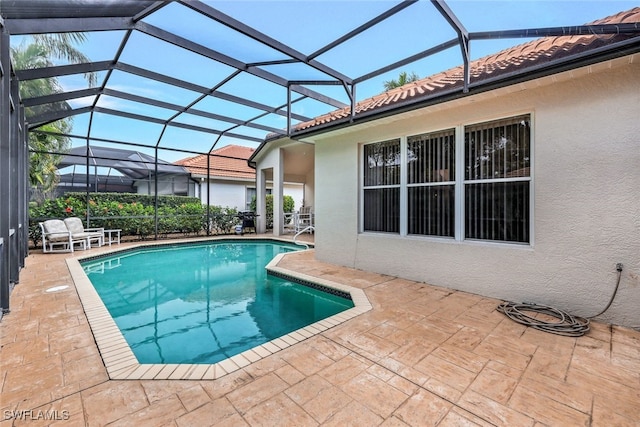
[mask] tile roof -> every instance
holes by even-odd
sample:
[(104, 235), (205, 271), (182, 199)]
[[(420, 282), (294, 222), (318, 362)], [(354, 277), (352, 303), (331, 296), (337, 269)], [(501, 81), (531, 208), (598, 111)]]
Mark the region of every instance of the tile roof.
[[(633, 37), (638, 35), (608, 34), (604, 35), (551, 36), (541, 38), (503, 50), (497, 53), (470, 62), (470, 83), (474, 83), (526, 69), (556, 60), (569, 57), (587, 51)], [(399, 106), (406, 102), (418, 100), (462, 88), (463, 84), (463, 65), (459, 66), (388, 91), (357, 103), (355, 109), (355, 115), (390, 106)], [(350, 117), (350, 107), (346, 107), (295, 125), (295, 131), (300, 131)], [(637, 7), (584, 25), (590, 25), (640, 22), (640, 7)]]
[[(211, 177), (250, 179), (255, 179), (255, 170), (248, 166), (247, 161), (256, 149), (248, 147), (236, 145), (228, 145), (221, 148), (211, 151), (210, 156)], [(207, 176), (207, 155), (204, 154), (179, 160), (174, 163), (184, 166), (191, 174)]]

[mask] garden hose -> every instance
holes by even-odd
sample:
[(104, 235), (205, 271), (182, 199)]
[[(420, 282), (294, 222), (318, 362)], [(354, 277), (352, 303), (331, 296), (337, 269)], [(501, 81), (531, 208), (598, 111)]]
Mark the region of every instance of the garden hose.
[[(589, 331), (589, 319), (574, 316), (552, 307), (530, 303), (519, 303), (505, 302), (497, 306), (497, 310), (501, 312), (516, 322), (542, 331), (564, 336), (575, 337), (581, 336), (585, 334)], [(542, 313), (560, 320), (556, 322), (548, 322), (529, 315), (528, 312), (537, 314)]]
[[(588, 318), (574, 316), (555, 308), (543, 305), (539, 305), (534, 303), (522, 303), (504, 302), (498, 305), (497, 310), (516, 322), (535, 329), (563, 336), (574, 337), (584, 336), (590, 329), (590, 319), (601, 315), (609, 309), (617, 293), (621, 278), (622, 264), (617, 264), (616, 269), (618, 272), (617, 282), (613, 294), (605, 308), (599, 313)], [(546, 321), (536, 317), (541, 314), (553, 317), (559, 321)], [(533, 316), (528, 314), (533, 312)]]

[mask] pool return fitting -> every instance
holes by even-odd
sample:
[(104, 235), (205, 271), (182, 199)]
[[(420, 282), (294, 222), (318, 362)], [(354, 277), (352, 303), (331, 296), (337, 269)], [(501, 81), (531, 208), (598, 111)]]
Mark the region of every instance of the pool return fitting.
[[(609, 309), (617, 293), (621, 279), (621, 275), (623, 267), (622, 263), (617, 263), (616, 268), (618, 275), (617, 282), (613, 293), (606, 307), (598, 314), (585, 318), (574, 316), (555, 308), (543, 305), (539, 305), (534, 303), (522, 303), (504, 302), (497, 306), (496, 310), (504, 314), (516, 322), (542, 331), (564, 336), (573, 337), (577, 337), (585, 335), (590, 330), (590, 319), (600, 316)], [(543, 314), (558, 319), (557, 322), (548, 322), (531, 316), (526, 313)]]

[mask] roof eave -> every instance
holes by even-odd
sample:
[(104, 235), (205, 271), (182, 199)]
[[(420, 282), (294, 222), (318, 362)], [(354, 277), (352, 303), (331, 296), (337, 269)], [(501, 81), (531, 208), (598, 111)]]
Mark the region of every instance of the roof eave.
[[(634, 54), (640, 52), (640, 36), (577, 54), (528, 67), (524, 69), (470, 83), (468, 92), (464, 92), (461, 84), (449, 90), (439, 92), (434, 95), (421, 97), (359, 113), (352, 117), (347, 117), (299, 131), (285, 137), (293, 139), (299, 139), (311, 137), (328, 132), (414, 110), (430, 106), (444, 103), (532, 80), (618, 58)], [(281, 135), (275, 135), (264, 140), (248, 160), (249, 166), (256, 168), (254, 158), (268, 143), (283, 139)]]

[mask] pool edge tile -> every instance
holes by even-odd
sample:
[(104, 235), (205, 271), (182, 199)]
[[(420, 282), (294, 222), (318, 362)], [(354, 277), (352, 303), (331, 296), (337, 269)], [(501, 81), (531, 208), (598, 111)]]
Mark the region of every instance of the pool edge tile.
[(254, 363), (260, 360), (265, 356), (260, 355), (255, 349), (259, 347), (255, 347), (253, 348), (245, 351), (241, 353), (240, 354), (252, 363)]
[(216, 364), (217, 366), (215, 367), (219, 367), (221, 368), (227, 373), (231, 373), (236, 371), (240, 369), (240, 365), (239, 367), (234, 361), (229, 358), (226, 359), (221, 361)]
[(193, 380), (201, 380), (203, 379), (206, 372), (210, 367), (210, 365), (206, 365), (202, 364), (204, 365), (196, 365), (194, 368), (184, 379)]
[(176, 380), (183, 379), (183, 377), (188, 375), (188, 374), (193, 368), (192, 369), (193, 364), (179, 364), (177, 368), (169, 375), (167, 379), (170, 380)]
[(243, 353), (241, 353), (233, 356), (228, 359), (229, 360), (236, 364), (239, 368), (242, 368), (247, 366), (252, 363), (252, 362), (243, 355)]
[(260, 346), (261, 347), (265, 350), (270, 352), (272, 354), (281, 351), (281, 348), (280, 348), (271, 341), (270, 341), (266, 343), (265, 343)]
[(289, 344), (280, 337), (269, 342), (271, 343), (275, 346), (279, 348), (280, 350), (284, 350), (286, 348), (290, 347), (290, 344)]
[(163, 364), (162, 367), (156, 376), (153, 377), (153, 379), (166, 380), (168, 380), (170, 376), (177, 368), (181, 366), (180, 364)]
[(134, 372), (138, 365), (136, 364), (120, 370), (117, 370), (109, 374), (109, 378), (112, 380), (119, 380), (128, 379), (129, 375), (133, 372)]

